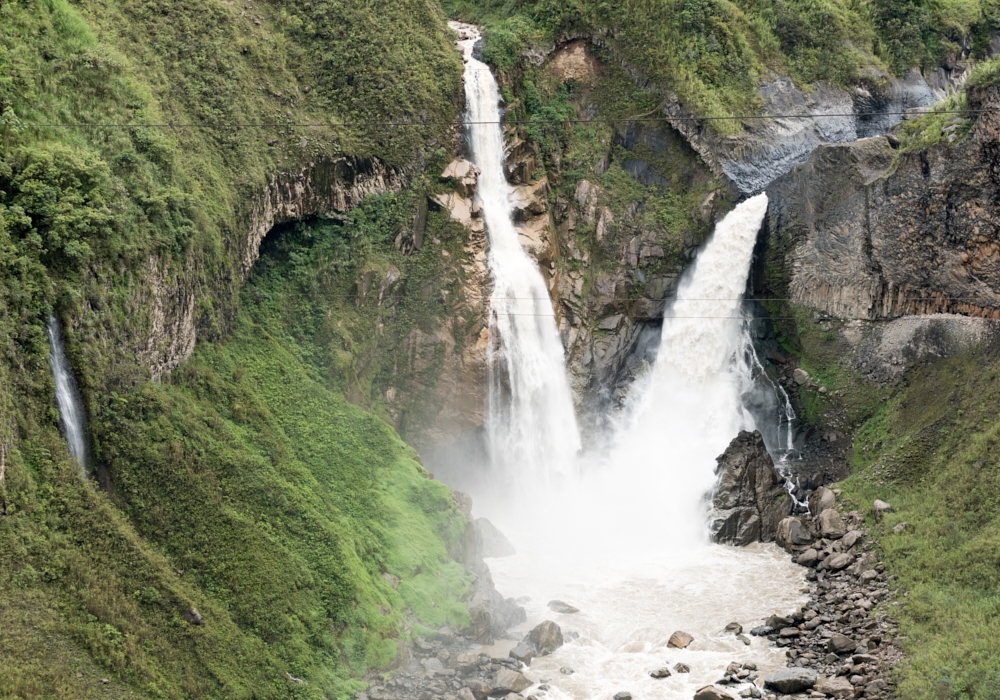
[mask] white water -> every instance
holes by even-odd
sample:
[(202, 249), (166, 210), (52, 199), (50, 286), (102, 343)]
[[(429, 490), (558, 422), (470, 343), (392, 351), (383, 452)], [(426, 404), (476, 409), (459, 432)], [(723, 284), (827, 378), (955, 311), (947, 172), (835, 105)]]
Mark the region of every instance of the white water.
[(47, 320), (46, 329), (50, 345), (49, 360), (55, 386), (55, 396), (61, 424), (70, 454), (82, 471), (86, 465), (86, 446), (84, 413), (79, 403), (75, 382), (70, 371), (70, 367), (66, 357), (57, 321), (53, 316)]
[[(783, 652), (754, 637), (751, 647), (721, 632), (733, 620), (749, 628), (771, 613), (789, 611), (802, 602), (803, 570), (772, 544), (739, 549), (710, 545), (706, 534), (707, 496), (714, 485), (716, 460), (740, 429), (753, 429), (753, 420), (739, 400), (752, 382), (751, 365), (742, 345), (740, 308), (754, 242), (768, 204), (764, 195), (743, 202), (718, 225), (713, 237), (684, 278), (664, 322), (660, 348), (654, 369), (635, 386), (613, 441), (603, 457), (576, 455), (579, 443), (559, 342), (545, 285), (533, 262), (523, 252), (509, 217), (508, 188), (502, 173), (502, 145), (495, 83), (485, 66), (470, 56), (475, 34), (463, 26), (469, 115), (472, 126), (474, 158), (483, 171), (479, 186), (492, 248), (490, 262), (496, 284), (491, 331), (501, 338), (490, 359), (510, 372), (509, 394), (499, 382), (490, 388), (493, 451), (516, 480), (516, 498), (494, 491), (473, 492), (478, 515), (486, 515), (506, 533), (519, 554), (489, 561), (498, 590), (507, 597), (529, 596), (526, 631), (545, 618), (581, 635), (548, 657), (534, 660), (526, 675), (551, 686), (546, 698), (603, 699), (627, 689), (640, 698), (691, 698), (696, 689), (719, 679), (730, 661), (754, 661), (765, 672), (786, 665)], [(693, 672), (657, 681), (648, 677), (649, 670), (680, 662), (690, 665)], [(694, 634), (695, 642), (686, 650), (666, 649), (667, 638), (678, 629)], [(545, 604), (559, 598), (581, 609), (574, 615), (554, 614)], [(502, 655), (514, 642), (506, 642), (489, 651)], [(565, 665), (575, 671), (571, 676), (559, 672)]]
[(490, 375), (490, 402), (488, 414), (488, 428), (493, 461), (509, 483), (522, 483), (525, 479), (570, 473), (581, 443), (564, 363), (564, 353), (546, 283), (534, 260), (524, 250), (512, 220), (511, 191), (504, 174), (504, 153), (499, 110), (500, 95), (489, 68), (471, 54), (480, 34), (473, 26), (451, 23), (462, 37), (459, 43), (465, 63), (465, 81), (472, 160), (481, 169), (477, 189), (489, 240), (488, 263), (494, 287), (490, 302), (490, 340), (487, 359)]

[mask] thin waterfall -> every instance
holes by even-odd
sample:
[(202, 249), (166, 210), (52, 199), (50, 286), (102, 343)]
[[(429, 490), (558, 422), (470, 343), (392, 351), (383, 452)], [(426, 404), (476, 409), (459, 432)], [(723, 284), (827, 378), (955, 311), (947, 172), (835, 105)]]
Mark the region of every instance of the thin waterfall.
[(60, 419), (60, 424), (72, 458), (83, 471), (86, 467), (86, 437), (85, 418), (75, 380), (70, 370), (58, 324), (54, 316), (47, 320), (46, 329), (50, 345), (49, 360), (55, 386), (55, 397)]
[(488, 350), (489, 396), (487, 425), (492, 461), (509, 483), (521, 482), (523, 476), (542, 477), (572, 472), (581, 443), (554, 311), (543, 276), (534, 260), (524, 251), (512, 219), (511, 190), (504, 173), (504, 152), (498, 87), (487, 65), (473, 57), (473, 48), (480, 35), (475, 27), (452, 22), (450, 26), (457, 31), (465, 65), (464, 80), (472, 159), (480, 170), (476, 196), (481, 204), (489, 243), (487, 260), (494, 286), (490, 301)]

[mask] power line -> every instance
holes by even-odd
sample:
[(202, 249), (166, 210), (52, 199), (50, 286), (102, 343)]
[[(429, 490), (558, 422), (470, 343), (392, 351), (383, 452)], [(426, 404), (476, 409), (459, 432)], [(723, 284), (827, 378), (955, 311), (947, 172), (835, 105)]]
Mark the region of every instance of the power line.
[(992, 109), (930, 110), (920, 112), (904, 111), (784, 114), (652, 117), (575, 119), (476, 121), (375, 121), (332, 123), (300, 123), (296, 122), (230, 123), (201, 122), (181, 123), (87, 123), (65, 122), (40, 123), (20, 122), (21, 126), (40, 128), (135, 128), (139, 127), (154, 128), (311, 128), (316, 127), (341, 128), (380, 127), (402, 128), (407, 127), (497, 125), (527, 126), (534, 124), (588, 124), (605, 123), (610, 124), (660, 122), (742, 121), (780, 119), (808, 119), (911, 115), (917, 117), (932, 115), (980, 114), (1000, 112), (996, 107)]

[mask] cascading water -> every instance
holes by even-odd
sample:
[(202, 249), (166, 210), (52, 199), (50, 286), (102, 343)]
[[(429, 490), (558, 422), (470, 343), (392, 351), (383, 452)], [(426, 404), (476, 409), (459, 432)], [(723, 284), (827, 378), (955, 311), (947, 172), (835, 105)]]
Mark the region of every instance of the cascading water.
[(514, 483), (529, 475), (569, 474), (581, 444), (564, 363), (564, 353), (545, 281), (536, 264), (524, 250), (512, 220), (511, 192), (504, 173), (504, 154), (497, 85), (488, 67), (473, 56), (473, 48), (480, 35), (477, 28), (452, 22), (451, 26), (461, 34), (459, 43), (465, 63), (465, 88), (472, 158), (481, 171), (477, 188), (489, 241), (488, 263), (494, 287), (490, 301), (488, 361), (490, 376), (488, 427), (493, 463)]
[[(708, 544), (706, 496), (714, 484), (715, 460), (741, 428), (753, 428), (753, 418), (740, 402), (754, 378), (742, 344), (741, 302), (754, 243), (768, 202), (763, 195), (745, 201), (725, 218), (680, 285), (677, 301), (666, 316), (654, 368), (633, 389), (616, 436), (602, 458), (577, 454), (580, 443), (553, 313), (542, 275), (522, 249), (510, 217), (509, 188), (504, 178), (497, 87), (487, 67), (471, 55), (478, 33), (466, 25), (452, 25), (461, 35), (473, 155), (482, 172), (478, 186), (491, 246), (489, 262), (496, 288), (491, 302), (491, 379), (490, 432), (495, 458), (518, 488), (473, 492), (477, 511), (499, 525), (518, 549), (517, 555), (489, 561), (496, 585), (505, 596), (528, 596), (526, 630), (547, 618), (580, 635), (550, 655), (533, 661), (527, 675), (548, 684), (547, 698), (604, 699), (623, 689), (645, 698), (691, 698), (695, 690), (718, 679), (729, 661), (755, 661), (763, 672), (784, 666), (784, 654), (756, 637), (748, 647), (722, 629), (731, 621), (752, 626), (763, 617), (801, 604), (802, 571), (772, 544), (735, 548)], [(678, 628), (693, 634), (696, 641), (686, 650), (667, 649), (667, 638)], [(647, 672), (682, 661), (692, 672), (654, 681)], [(577, 614), (555, 613), (545, 605), (558, 598), (581, 608)], [(503, 656), (512, 640), (485, 651)]]
[(46, 329), (50, 345), (49, 360), (55, 386), (55, 396), (61, 424), (71, 457), (83, 471), (86, 467), (86, 449), (85, 420), (75, 381), (70, 371), (57, 321), (53, 316), (47, 320)]

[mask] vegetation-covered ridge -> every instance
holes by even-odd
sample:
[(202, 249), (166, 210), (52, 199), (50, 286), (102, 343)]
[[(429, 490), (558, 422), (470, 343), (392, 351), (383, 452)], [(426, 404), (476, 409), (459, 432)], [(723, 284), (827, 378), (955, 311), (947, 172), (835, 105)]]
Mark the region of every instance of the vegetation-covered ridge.
[[(820, 81), (842, 85), (877, 81), (880, 70), (901, 75), (907, 68), (938, 65), (970, 43), (973, 56), (982, 57), (988, 52), (991, 32), (1000, 26), (1000, 6), (992, 0), (875, 0), (869, 4), (842, 0), (627, 0), (621, 2), (550, 0), (444, 0), (445, 10), (456, 16), (486, 24), (484, 58), (503, 70), (522, 63), (525, 51), (575, 32), (602, 34), (618, 55), (653, 83), (674, 92), (693, 113), (711, 116), (753, 113), (760, 105), (754, 89), (760, 81), (772, 79), (775, 74), (791, 76), (802, 88)], [(718, 130), (733, 129), (734, 125), (722, 121), (711, 125)]]

